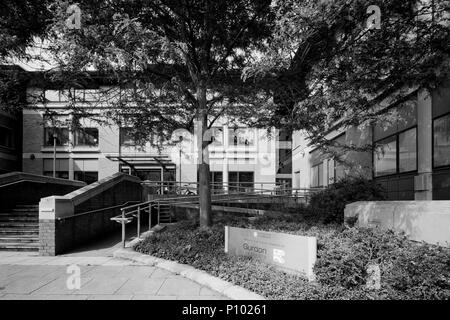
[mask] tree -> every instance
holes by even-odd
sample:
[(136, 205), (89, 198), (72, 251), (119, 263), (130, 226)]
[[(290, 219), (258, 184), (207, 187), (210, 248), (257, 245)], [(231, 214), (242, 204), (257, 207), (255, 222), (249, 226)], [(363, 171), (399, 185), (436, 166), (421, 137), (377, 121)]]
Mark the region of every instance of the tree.
[(33, 43), (33, 38), (37, 36), (44, 36), (46, 27), (50, 19), (50, 13), (47, 0), (40, 1), (24, 0), (3, 0), (0, 4), (0, 105), (0, 109), (4, 109), (10, 112), (20, 111), (24, 106), (24, 88), (23, 86), (25, 79), (19, 68), (8, 66), (1, 66), (4, 64), (11, 64), (11, 58), (20, 59), (27, 59), (31, 57), (27, 50)]
[[(449, 76), (450, 32), (450, 1), (416, 0), (380, 0), (374, 1), (358, 0), (350, 1), (346, 0), (312, 1), (280, 0), (275, 3), (276, 21), (272, 36), (260, 54), (260, 58), (245, 70), (244, 75), (247, 81), (259, 83), (273, 98), (268, 115), (259, 119), (254, 125), (263, 126), (289, 127), (293, 130), (304, 130), (313, 144), (320, 146), (327, 152), (336, 154), (338, 149), (342, 151), (354, 150), (365, 151), (373, 146), (336, 145), (334, 141), (325, 138), (332, 129), (344, 129), (354, 126), (364, 127), (372, 124), (376, 121), (387, 124), (400, 118), (396, 112), (383, 112), (383, 106), (398, 106), (409, 101), (416, 88), (436, 88)], [(372, 23), (374, 18), (382, 23), (378, 26)], [(376, 12), (377, 6), (380, 10), (380, 15)]]
[[(168, 137), (175, 129), (184, 128), (193, 131), (195, 122), (199, 127), (198, 133), (202, 137), (215, 120), (222, 116), (245, 118), (253, 116), (258, 103), (266, 98), (258, 94), (259, 90), (254, 84), (241, 81), (241, 70), (252, 58), (251, 53), (258, 48), (269, 35), (273, 17), (269, 0), (256, 1), (246, 0), (213, 1), (205, 0), (165, 0), (145, 1), (106, 0), (94, 2), (85, 0), (77, 3), (81, 13), (80, 28), (75, 27), (74, 21), (67, 22), (67, 10), (69, 3), (65, 1), (55, 1), (52, 12), (57, 17), (49, 30), (50, 44), (49, 49), (58, 67), (46, 76), (53, 81), (59, 81), (67, 85), (83, 85), (97, 76), (116, 84), (115, 88), (127, 88), (128, 99), (117, 99), (119, 92), (112, 89), (102, 94), (102, 103), (108, 105), (107, 117), (118, 122), (126, 122), (136, 129), (136, 136), (144, 138), (155, 131), (161, 136)], [(200, 226), (211, 226), (211, 199), (209, 181), (209, 167), (205, 151), (209, 141), (201, 141), (198, 153), (204, 155), (199, 164)], [(76, 109), (75, 104), (70, 104), (66, 107)], [(88, 111), (78, 109), (79, 114)]]

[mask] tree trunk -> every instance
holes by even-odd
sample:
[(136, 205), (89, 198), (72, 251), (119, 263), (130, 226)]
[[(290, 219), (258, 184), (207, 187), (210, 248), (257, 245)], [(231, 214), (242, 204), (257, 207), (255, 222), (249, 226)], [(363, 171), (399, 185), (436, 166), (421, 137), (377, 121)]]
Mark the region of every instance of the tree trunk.
[(199, 185), (198, 186), (199, 204), (200, 226), (201, 228), (210, 227), (212, 224), (211, 201), (210, 171), (208, 152), (207, 145), (208, 147), (208, 141), (202, 141), (207, 128), (207, 120), (206, 87), (202, 82), (197, 90), (197, 97), (199, 105), (198, 119), (197, 119), (199, 127), (197, 148), (199, 157), (198, 168)]

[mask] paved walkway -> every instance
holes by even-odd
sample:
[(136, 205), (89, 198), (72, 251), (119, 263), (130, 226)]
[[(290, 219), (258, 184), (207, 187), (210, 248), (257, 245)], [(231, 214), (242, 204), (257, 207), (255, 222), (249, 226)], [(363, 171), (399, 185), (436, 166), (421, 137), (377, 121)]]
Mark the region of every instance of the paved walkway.
[[(53, 257), (41, 257), (35, 252), (16, 252), (0, 251), (0, 300), (25, 299), (49, 300), (58, 299), (111, 299), (115, 300), (124, 299), (128, 300), (133, 299), (145, 300), (162, 299), (181, 299), (186, 300), (211, 299), (226, 299), (218, 293), (181, 276), (169, 272), (165, 270), (140, 264), (135, 262), (112, 258), (112, 252), (121, 246), (116, 237), (100, 241), (95, 244), (61, 256)], [(73, 274), (67, 273), (69, 265), (77, 265), (80, 269), (80, 289), (69, 289), (67, 284), (68, 280)]]

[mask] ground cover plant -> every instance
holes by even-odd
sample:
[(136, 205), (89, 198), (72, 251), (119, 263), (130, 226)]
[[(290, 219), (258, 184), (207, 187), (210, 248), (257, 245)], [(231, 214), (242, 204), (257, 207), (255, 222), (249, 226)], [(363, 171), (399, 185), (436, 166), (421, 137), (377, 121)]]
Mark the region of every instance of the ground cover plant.
[[(135, 250), (140, 252), (190, 265), (271, 299), (450, 299), (450, 250), (442, 247), (409, 241), (403, 236), (392, 231), (347, 227), (340, 224), (323, 224), (301, 214), (291, 215), (249, 218), (232, 216), (216, 218), (215, 225), (209, 229), (198, 229), (198, 221), (183, 221), (168, 227), (166, 231), (149, 237), (136, 246)], [(313, 236), (318, 238), (318, 255), (314, 270), (317, 281), (309, 283), (303, 279), (277, 270), (273, 267), (249, 258), (231, 256), (224, 253), (224, 225)], [(367, 266), (371, 263), (377, 263), (381, 270), (381, 289), (375, 290), (366, 288)]]

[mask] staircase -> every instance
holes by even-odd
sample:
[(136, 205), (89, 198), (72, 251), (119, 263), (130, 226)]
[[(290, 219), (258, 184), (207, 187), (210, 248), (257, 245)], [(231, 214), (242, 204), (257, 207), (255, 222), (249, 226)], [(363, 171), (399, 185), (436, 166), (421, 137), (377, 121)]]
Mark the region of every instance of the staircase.
[(159, 222), (160, 224), (165, 223), (172, 223), (173, 221), (170, 210), (170, 205), (163, 203), (159, 203)]
[(10, 212), (0, 213), (0, 250), (17, 251), (38, 251), (39, 239), (39, 210), (37, 205), (18, 205), (13, 209)]

